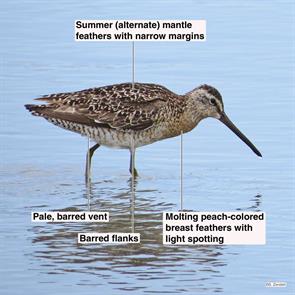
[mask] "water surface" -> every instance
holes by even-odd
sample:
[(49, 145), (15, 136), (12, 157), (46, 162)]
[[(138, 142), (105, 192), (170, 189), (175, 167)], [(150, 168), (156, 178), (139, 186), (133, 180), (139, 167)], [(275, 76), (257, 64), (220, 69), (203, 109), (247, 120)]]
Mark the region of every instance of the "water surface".
[[(227, 294), (270, 294), (264, 283), (271, 281), (283, 281), (288, 283), (288, 288), (276, 290), (278, 294), (292, 294), (294, 290), (294, 220), (294, 74), (294, 5), (289, 1), (249, 1), (239, 4), (235, 1), (157, 1), (140, 2), (102, 1), (97, 2), (45, 1), (12, 1), (1, 3), (1, 122), (0, 126), (1, 146), (0, 180), (1, 184), (1, 294), (18, 294), (140, 294), (209, 294), (217, 292)], [(107, 224), (32, 224), (30, 220), (31, 210), (88, 210), (87, 190), (84, 183), (84, 164), (87, 145), (86, 139), (51, 125), (44, 120), (33, 117), (22, 106), (43, 94), (77, 90), (131, 80), (131, 43), (74, 43), (73, 38), (73, 20), (82, 19), (149, 19), (206, 19), (208, 23), (208, 40), (204, 43), (136, 43), (136, 81), (160, 83), (178, 93), (184, 93), (203, 83), (214, 85), (223, 94), (226, 111), (231, 118), (262, 152), (263, 158), (258, 158), (228, 130), (216, 120), (210, 119), (201, 122), (197, 129), (184, 136), (184, 209), (200, 211), (231, 211), (240, 210), (265, 211), (267, 215), (267, 244), (263, 246), (209, 246), (162, 246), (162, 212), (179, 210), (179, 138), (171, 139), (138, 149), (136, 163), (140, 176), (136, 184), (136, 198), (133, 212), (130, 195), (129, 154), (125, 151), (100, 148), (93, 157), (93, 181), (90, 194), (91, 210), (110, 211), (111, 222)], [(131, 232), (133, 213), (135, 231), (141, 233), (142, 241), (140, 245), (77, 245), (77, 232)]]

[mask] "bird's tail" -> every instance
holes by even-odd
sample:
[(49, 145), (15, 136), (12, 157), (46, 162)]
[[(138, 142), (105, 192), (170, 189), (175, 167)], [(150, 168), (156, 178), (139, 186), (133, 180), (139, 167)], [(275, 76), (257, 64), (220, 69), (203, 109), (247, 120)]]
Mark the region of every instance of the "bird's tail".
[(47, 120), (53, 123), (52, 121), (61, 120), (61, 121), (70, 122), (87, 125), (98, 125), (92, 119), (78, 113), (69, 112), (65, 110), (60, 110), (55, 107), (57, 106), (49, 105), (38, 105), (28, 104), (24, 107), (31, 112), (31, 114), (35, 116), (42, 117)]
[(44, 112), (48, 106), (44, 105), (40, 105), (26, 104), (25, 107), (31, 114), (35, 116), (39, 116), (44, 117)]

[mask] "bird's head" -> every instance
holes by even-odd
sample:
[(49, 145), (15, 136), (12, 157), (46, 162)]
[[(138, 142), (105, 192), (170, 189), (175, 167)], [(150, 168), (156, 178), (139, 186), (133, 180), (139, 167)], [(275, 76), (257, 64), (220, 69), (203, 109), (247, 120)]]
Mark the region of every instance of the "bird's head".
[(193, 90), (187, 94), (192, 100), (194, 105), (197, 110), (197, 114), (201, 119), (209, 117), (212, 117), (217, 119), (227, 126), (233, 132), (246, 144), (251, 148), (251, 149), (257, 156), (262, 157), (261, 153), (259, 151), (250, 141), (234, 124), (228, 117), (225, 113), (221, 94), (219, 92), (217, 89), (211, 86), (204, 84)]

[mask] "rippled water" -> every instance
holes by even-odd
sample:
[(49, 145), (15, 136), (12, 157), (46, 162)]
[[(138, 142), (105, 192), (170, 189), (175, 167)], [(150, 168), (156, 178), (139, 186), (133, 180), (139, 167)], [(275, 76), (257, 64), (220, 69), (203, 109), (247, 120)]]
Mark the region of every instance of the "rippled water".
[[(0, 214), (1, 252), (1, 294), (142, 294), (163, 293), (207, 294), (219, 292), (226, 294), (270, 294), (264, 283), (271, 281), (287, 281), (288, 287), (275, 291), (279, 294), (292, 294), (294, 290), (294, 201), (294, 70), (294, 5), (289, 1), (249, 1), (238, 4), (234, 1), (155, 1), (141, 2), (101, 1), (97, 2), (83, 1), (74, 3), (70, 1), (12, 1), (1, 3), (1, 111), (1, 164), (0, 171), (1, 193)], [(267, 244), (263, 246), (162, 246), (162, 211), (179, 210), (179, 137), (138, 149), (136, 163), (140, 176), (136, 184), (135, 205), (130, 202), (129, 152), (102, 148), (97, 151), (93, 159), (93, 179), (89, 201), (84, 181), (84, 163), (87, 144), (86, 139), (51, 125), (44, 120), (30, 116), (22, 105), (43, 94), (76, 90), (131, 80), (131, 43), (74, 43), (73, 38), (73, 21), (78, 18), (91, 19), (139, 18), (178, 19), (208, 19), (208, 41), (204, 43), (136, 43), (136, 81), (161, 83), (177, 93), (184, 93), (204, 82), (216, 86), (223, 95), (227, 113), (262, 152), (263, 158), (259, 159), (229, 131), (214, 119), (205, 120), (192, 132), (184, 136), (184, 207), (189, 210), (206, 211), (263, 210), (267, 215)], [(31, 223), (30, 219), (32, 210), (86, 210), (90, 204), (91, 210), (110, 212), (110, 222), (106, 224), (45, 224)], [(141, 245), (77, 245), (77, 232), (132, 232), (133, 215), (135, 231), (141, 234)]]

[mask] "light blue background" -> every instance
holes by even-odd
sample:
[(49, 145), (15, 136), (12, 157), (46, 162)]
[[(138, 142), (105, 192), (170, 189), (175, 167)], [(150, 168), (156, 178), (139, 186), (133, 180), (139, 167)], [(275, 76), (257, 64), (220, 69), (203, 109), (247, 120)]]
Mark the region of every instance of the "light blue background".
[[(293, 294), (294, 287), (294, 4), (290, 1), (67, 1), (1, 1), (0, 17), (1, 27), (1, 122), (0, 127), (1, 149), (1, 226), (1, 285), (0, 294), (136, 294), (163, 293), (208, 294), (219, 292), (226, 294), (268, 294), (272, 291), (264, 287), (267, 281), (283, 281), (288, 283), (288, 288), (273, 290), (278, 294)], [(93, 210), (107, 210), (111, 212), (111, 224), (94, 226), (66, 224), (60, 225), (31, 224), (30, 211), (67, 209), (84, 210), (87, 204), (83, 174), (86, 146), (86, 140), (77, 135), (52, 126), (44, 120), (33, 117), (22, 106), (43, 94), (77, 90), (127, 81), (131, 81), (131, 44), (118, 42), (98, 43), (75, 43), (73, 37), (75, 19), (207, 19), (207, 41), (203, 43), (136, 43), (136, 81), (160, 83), (177, 93), (184, 93), (203, 83), (213, 85), (222, 93), (227, 113), (236, 124), (255, 144), (263, 154), (263, 159), (257, 157), (223, 125), (212, 119), (206, 120), (184, 138), (184, 176), (185, 208), (200, 211), (263, 210), (267, 216), (267, 244), (262, 246), (188, 247), (163, 247), (161, 240), (161, 211), (179, 209), (179, 138), (171, 139), (138, 149), (136, 165), (141, 176), (137, 183), (135, 227), (144, 239), (139, 247), (110, 246), (78, 247), (76, 243), (77, 231), (128, 231), (130, 220), (129, 177), (128, 170), (129, 154), (125, 151), (100, 148), (93, 159), (94, 179), (92, 205)]]

